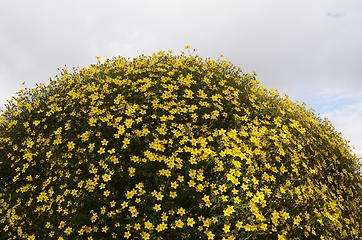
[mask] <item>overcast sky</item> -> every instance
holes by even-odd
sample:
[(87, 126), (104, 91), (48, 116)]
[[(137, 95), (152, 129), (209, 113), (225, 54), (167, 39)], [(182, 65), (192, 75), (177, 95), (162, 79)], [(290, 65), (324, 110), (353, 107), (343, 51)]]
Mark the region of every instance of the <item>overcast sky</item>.
[(66, 66), (70, 70), (74, 67), (86, 67), (96, 62), (95, 56), (99, 55), (103, 60), (119, 56), (130, 58), (163, 50), (172, 50), (177, 54), (186, 45), (191, 45), (201, 57), (217, 59), (220, 54), (247, 73), (255, 69), (262, 84), (269, 88), (278, 89), (280, 93), (289, 95), (292, 99), (306, 102), (308, 107), (314, 108), (317, 114), (328, 118), (345, 139), (350, 140), (358, 156), (362, 155), (362, 1), (358, 0), (221, 0), (166, 0), (162, 1), (150, 0), (138, 1), (104, 0), (100, 1), (86, 0), (0, 0), (0, 108), (4, 109), (5, 102), (12, 97), (14, 92), (22, 88), (21, 82), (26, 81), (27, 87), (34, 87), (36, 83), (49, 83), (49, 78), (59, 73), (57, 69)]

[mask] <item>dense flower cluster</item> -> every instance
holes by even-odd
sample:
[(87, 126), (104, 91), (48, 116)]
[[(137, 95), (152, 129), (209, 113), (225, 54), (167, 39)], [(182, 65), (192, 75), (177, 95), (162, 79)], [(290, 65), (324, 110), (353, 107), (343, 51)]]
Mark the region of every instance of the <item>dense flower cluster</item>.
[(85, 69), (75, 69), (72, 74), (63, 68), (61, 75), (47, 85), (40, 84), (36, 88), (21, 90), (9, 102), (0, 119), (0, 235), (2, 239), (175, 239), (288, 239), (308, 237), (322, 239), (351, 239), (362, 235), (360, 165), (346, 143), (328, 121), (315, 116), (313, 110), (306, 110), (305, 105), (292, 102), (287, 96), (283, 98), (275, 91), (265, 89), (254, 75), (245, 74), (226, 60), (210, 60), (191, 54), (175, 55), (170, 51), (128, 60), (121, 57), (96, 63)]

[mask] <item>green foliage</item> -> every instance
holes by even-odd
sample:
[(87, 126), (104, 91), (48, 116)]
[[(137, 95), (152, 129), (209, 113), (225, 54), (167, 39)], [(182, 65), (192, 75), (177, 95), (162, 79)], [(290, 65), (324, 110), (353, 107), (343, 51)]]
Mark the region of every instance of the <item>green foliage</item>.
[(0, 239), (238, 239), (296, 239), (309, 238), (332, 239), (351, 239), (362, 235), (361, 229), (362, 181), (357, 157), (352, 154), (347, 144), (327, 120), (322, 120), (304, 106), (281, 97), (276, 91), (264, 89), (254, 75), (245, 74), (226, 60), (215, 61), (185, 54), (173, 55), (171, 51), (136, 58), (130, 61), (120, 57), (95, 64), (85, 69), (75, 69), (72, 74), (63, 68), (61, 75), (46, 86), (41, 84), (34, 88), (19, 91), (8, 104), (0, 119), (0, 172), (1, 176), (0, 209)]

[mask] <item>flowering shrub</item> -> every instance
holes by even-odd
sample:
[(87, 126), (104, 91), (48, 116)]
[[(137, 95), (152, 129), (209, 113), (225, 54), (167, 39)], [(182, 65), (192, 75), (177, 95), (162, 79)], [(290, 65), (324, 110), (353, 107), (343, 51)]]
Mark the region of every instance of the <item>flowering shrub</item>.
[(63, 69), (60, 76), (46, 86), (42, 84), (33, 89), (20, 90), (8, 103), (0, 118), (0, 189), (0, 239), (218, 239), (294, 239), (309, 238), (332, 239), (351, 239), (362, 235), (361, 200), (362, 181), (357, 157), (351, 154), (350, 148), (329, 122), (314, 115), (313, 110), (306, 110), (305, 105), (292, 102), (287, 97), (283, 98), (275, 91), (265, 89), (254, 75), (245, 74), (226, 60), (215, 61), (190, 54), (175, 55), (170, 51), (128, 60), (121, 57), (96, 63), (85, 69), (74, 69), (73, 74)]

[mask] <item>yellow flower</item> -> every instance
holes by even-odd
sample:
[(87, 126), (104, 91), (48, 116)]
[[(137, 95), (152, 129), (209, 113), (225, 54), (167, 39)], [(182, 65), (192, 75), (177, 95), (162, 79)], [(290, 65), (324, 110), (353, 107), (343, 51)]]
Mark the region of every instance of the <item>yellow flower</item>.
[(173, 198), (173, 199), (177, 197), (177, 192), (171, 191), (170, 193), (170, 197)]
[(105, 190), (107, 191), (104, 191), (103, 195), (106, 197), (108, 197), (110, 195), (110, 191), (109, 190)]
[(278, 234), (278, 240), (286, 240), (287, 238), (283, 235)]
[(239, 204), (241, 201), (241, 200), (237, 195), (235, 198), (234, 196), (234, 200), (233, 198), (235, 204)]
[(161, 216), (161, 220), (163, 221), (167, 221), (168, 217), (166, 213), (164, 211)]
[(124, 233), (124, 237), (128, 239), (129, 239), (130, 236), (131, 238), (131, 235), (129, 231), (127, 231)]
[(138, 223), (137, 222), (134, 226), (135, 231), (136, 230), (139, 230), (141, 227), (142, 226)]
[(211, 232), (211, 231), (207, 230), (209, 231), (205, 231), (205, 233), (208, 238), (208, 240), (213, 240), (215, 236), (216, 235)]
[(111, 180), (111, 176), (109, 174), (106, 174), (102, 175), (102, 177), (104, 182), (109, 182), (107, 181)]
[(177, 214), (181, 215), (182, 216), (186, 213), (185, 209), (181, 207), (181, 208), (178, 209)]
[(176, 227), (181, 228), (185, 225), (184, 224), (182, 220), (180, 219), (175, 222)]
[(243, 225), (242, 221), (237, 221), (236, 225), (235, 225), (238, 230), (240, 230), (243, 226)]
[(101, 61), (101, 60), (100, 56), (95, 56), (95, 58), (96, 58), (98, 63), (102, 62)]
[(157, 212), (161, 210), (161, 205), (159, 204), (154, 204), (156, 205), (152, 208)]
[(187, 225), (193, 227), (193, 226), (195, 223), (194, 218), (188, 218), (187, 221)]
[(294, 217), (293, 224), (298, 226), (302, 220), (303, 219), (299, 216), (295, 216), (297, 217)]
[(230, 232), (230, 224), (224, 224), (223, 231), (226, 233)]
[(190, 180), (188, 183), (189, 187), (193, 187), (197, 184), (192, 180)]
[(246, 232), (247, 231), (253, 231), (254, 228), (255, 227), (249, 224), (247, 224), (243, 226)]
[(146, 229), (151, 230), (155, 229), (154, 228), (154, 226), (149, 220), (144, 223)]
[(36, 121), (33, 121), (34, 126), (36, 126), (40, 124), (40, 121), (38, 120), (34, 120)]
[(279, 213), (275, 210), (274, 210), (272, 214), (272, 219), (271, 219), (273, 224), (277, 226), (278, 224)]
[(75, 144), (71, 141), (70, 140), (67, 144), (68, 148), (69, 151), (73, 150), (75, 148)]
[(135, 206), (131, 206), (130, 205), (129, 210), (131, 213), (132, 217), (137, 217), (138, 213), (139, 214)]
[(45, 226), (46, 228), (50, 228), (51, 227), (51, 223), (49, 222), (47, 222)]
[(97, 152), (100, 154), (106, 153), (105, 152), (105, 148), (101, 147)]
[(178, 183), (175, 181), (176, 182), (171, 182), (171, 187), (176, 189), (178, 187)]
[(67, 227), (64, 232), (68, 235), (70, 235), (72, 231), (72, 228), (71, 227)]
[(104, 138), (101, 142), (102, 146), (103, 146), (107, 145), (109, 141), (108, 141), (105, 139)]
[(131, 167), (128, 169), (129, 173), (130, 178), (131, 177), (135, 176), (135, 171), (137, 170), (133, 167)]
[(158, 232), (160, 232), (167, 229), (167, 224), (164, 222), (160, 223), (162, 224), (157, 225), (156, 230)]
[(150, 238), (150, 234), (146, 232), (141, 232), (141, 234), (140, 234), (142, 238), (142, 239), (147, 240), (151, 239)]

